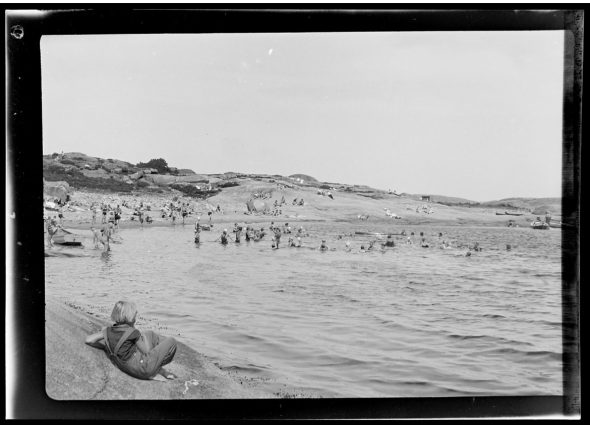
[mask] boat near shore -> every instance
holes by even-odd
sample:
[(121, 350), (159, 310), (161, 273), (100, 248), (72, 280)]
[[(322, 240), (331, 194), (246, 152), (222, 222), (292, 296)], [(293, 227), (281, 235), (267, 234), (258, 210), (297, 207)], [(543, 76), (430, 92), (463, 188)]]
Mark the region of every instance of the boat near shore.
[(405, 233), (386, 233), (376, 232), (358, 231), (354, 231), (355, 235), (372, 236), (386, 236), (390, 235), (395, 236), (404, 236), (407, 234)]
[(52, 236), (53, 243), (61, 245), (70, 246), (82, 246), (82, 237), (78, 235), (72, 233), (64, 229), (60, 229)]
[(521, 216), (525, 214), (523, 213), (517, 213), (505, 211), (503, 212), (495, 212), (496, 215), (502, 215), (517, 216)]
[(544, 222), (535, 221), (531, 223), (531, 227), (534, 229), (539, 230), (548, 230), (550, 229), (550, 225), (545, 222)]

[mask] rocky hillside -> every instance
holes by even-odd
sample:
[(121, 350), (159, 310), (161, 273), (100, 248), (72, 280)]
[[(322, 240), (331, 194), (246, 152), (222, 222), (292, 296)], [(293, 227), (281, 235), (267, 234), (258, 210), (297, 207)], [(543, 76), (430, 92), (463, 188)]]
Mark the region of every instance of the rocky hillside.
[(217, 174), (197, 174), (191, 170), (166, 167), (168, 171), (163, 173), (142, 163), (135, 165), (125, 161), (94, 157), (78, 152), (48, 155), (43, 156), (44, 177), (47, 182), (66, 182), (74, 189), (91, 189), (116, 192), (149, 191), (161, 193), (172, 191), (180, 191), (186, 195), (198, 198), (208, 198), (227, 188), (244, 185), (246, 181), (253, 182), (262, 182), (289, 188), (301, 187), (322, 190), (345, 191), (379, 199), (388, 193), (365, 186), (321, 182), (311, 176), (300, 174), (288, 176), (260, 174), (245, 174), (237, 172), (228, 172)]
[(404, 209), (415, 209), (415, 206), (426, 202), (444, 207), (464, 207), (475, 208), (491, 211), (519, 211), (531, 214), (543, 214), (548, 210), (554, 215), (561, 215), (561, 198), (509, 198), (481, 203), (466, 199), (439, 195), (430, 195), (430, 201), (423, 200), (424, 195), (404, 193), (398, 194), (361, 185), (350, 185), (318, 181), (314, 177), (303, 174), (295, 174), (288, 176), (261, 174), (245, 174), (233, 171), (216, 174), (197, 174), (192, 170), (175, 168), (166, 166), (164, 173), (145, 165), (166, 163), (162, 159), (136, 164), (114, 159), (94, 157), (78, 152), (48, 155), (43, 156), (44, 177), (47, 182), (66, 182), (71, 189), (83, 189), (119, 193), (142, 192), (163, 193), (176, 193), (200, 199), (207, 199), (221, 194), (228, 195), (233, 194), (243, 202), (250, 198), (266, 198), (277, 188), (288, 191), (285, 198), (301, 196), (305, 191), (306, 201), (310, 196), (325, 195), (328, 190), (358, 200), (364, 198), (368, 201), (379, 201), (379, 208), (371, 212), (375, 214), (391, 205), (390, 201), (403, 204)]

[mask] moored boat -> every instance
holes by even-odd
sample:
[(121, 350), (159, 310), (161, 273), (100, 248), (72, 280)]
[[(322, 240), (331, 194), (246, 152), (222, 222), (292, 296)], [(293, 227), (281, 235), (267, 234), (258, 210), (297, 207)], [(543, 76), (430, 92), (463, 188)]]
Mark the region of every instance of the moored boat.
[(81, 246), (82, 244), (80, 236), (67, 231), (64, 229), (59, 229), (53, 236), (52, 240), (56, 244), (70, 246)]
[(531, 223), (531, 227), (534, 229), (542, 230), (546, 230), (550, 229), (550, 225), (544, 222), (535, 221)]

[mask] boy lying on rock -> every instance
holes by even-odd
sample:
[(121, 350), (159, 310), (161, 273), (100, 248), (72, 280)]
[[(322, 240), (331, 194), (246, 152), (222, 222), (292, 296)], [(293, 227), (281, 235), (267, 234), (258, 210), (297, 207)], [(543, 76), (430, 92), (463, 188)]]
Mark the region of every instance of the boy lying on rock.
[(115, 305), (111, 314), (111, 319), (115, 322), (113, 326), (103, 327), (101, 331), (87, 337), (85, 343), (95, 348), (104, 349), (120, 370), (138, 379), (163, 381), (176, 378), (174, 374), (164, 371), (162, 366), (170, 363), (175, 355), (177, 347), (175, 339), (171, 337), (163, 337), (152, 331), (140, 331), (134, 327), (137, 315), (137, 308), (133, 302), (125, 301), (118, 301)]

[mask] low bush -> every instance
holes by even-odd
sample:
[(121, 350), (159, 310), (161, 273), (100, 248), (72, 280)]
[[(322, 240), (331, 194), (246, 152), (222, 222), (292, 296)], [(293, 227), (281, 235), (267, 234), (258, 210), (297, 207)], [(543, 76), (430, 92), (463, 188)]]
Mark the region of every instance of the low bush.
[(171, 184), (169, 187), (180, 191), (186, 195), (191, 197), (198, 198), (207, 198), (217, 194), (222, 190), (219, 189), (208, 191), (198, 189), (194, 186), (190, 185), (175, 184)]
[(97, 189), (114, 192), (123, 192), (127, 193), (132, 191), (134, 187), (133, 186), (114, 179), (98, 178), (87, 177), (76, 169), (65, 169), (61, 167), (49, 166), (44, 169), (43, 174), (44, 178), (48, 181), (65, 181), (73, 188), (78, 189), (82, 188), (93, 189)]
[(218, 187), (223, 188), (239, 186), (239, 183), (234, 181), (228, 181), (224, 182), (221, 182), (217, 184)]

